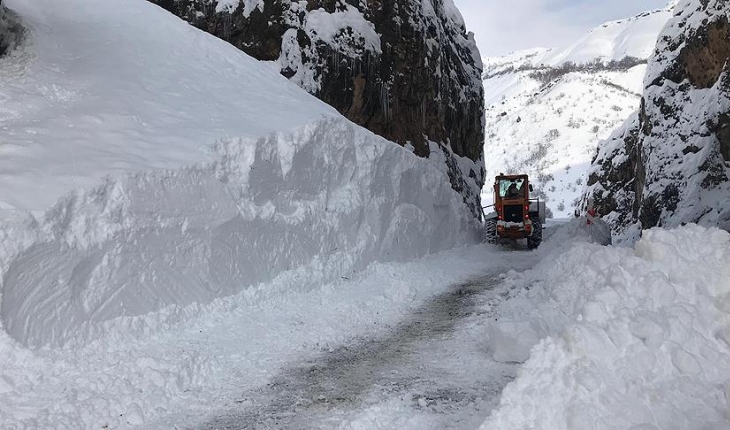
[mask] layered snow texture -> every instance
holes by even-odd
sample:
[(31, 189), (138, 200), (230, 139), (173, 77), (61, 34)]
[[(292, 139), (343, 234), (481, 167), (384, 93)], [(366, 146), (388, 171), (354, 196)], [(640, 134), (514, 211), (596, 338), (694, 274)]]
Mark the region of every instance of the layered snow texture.
[(500, 306), (490, 342), (496, 359), (525, 362), (517, 378), (504, 389), (500, 405), (481, 428), (485, 430), (515, 429), (609, 430), (613, 429), (658, 430), (726, 429), (730, 427), (730, 268), (730, 234), (721, 230), (690, 225), (674, 230), (648, 230), (634, 248), (603, 247), (585, 242), (575, 243), (568, 251), (548, 257), (529, 273), (510, 275), (507, 282), (514, 283), (513, 297)]
[[(231, 46), (193, 28), (151, 4), (134, 0), (112, 0), (100, 6), (90, 0), (34, 1), (5, 0), (5, 5), (20, 15), (29, 30), (28, 42), (0, 61), (0, 120), (3, 155), (0, 159), (0, 208), (33, 211), (40, 214), (73, 188), (94, 188), (105, 175), (141, 170), (174, 169), (216, 159), (210, 148), (217, 139), (235, 137), (261, 137), (273, 132), (293, 130), (318, 119), (339, 117), (337, 112), (299, 89), (274, 71)], [(86, 23), (83, 32), (79, 27), (81, 21)]]
[(20, 344), (32, 346), (80, 343), (121, 332), (147, 331), (149, 321), (172, 323), (199, 313), (206, 304), (304, 266), (340, 268), (327, 273), (353, 273), (376, 261), (400, 261), (478, 239), (477, 224), (450, 185), (445, 164), (426, 160), (355, 125), (257, 61), (142, 0), (105, 2), (103, 7), (90, 0), (7, 2), (30, 25), (31, 43), (1, 61), (0, 93), (6, 101), (0, 120), (3, 128), (0, 185), (3, 190), (0, 218), (2, 297), (0, 312), (3, 328)]
[[(555, 217), (571, 217), (578, 207), (587, 172), (599, 141), (606, 138), (639, 106), (646, 61), (656, 44), (656, 36), (672, 14), (668, 8), (642, 14), (626, 20), (611, 22), (595, 29), (574, 44), (562, 49), (536, 49), (518, 52), (503, 57), (485, 59), (486, 135), (485, 146), (487, 179), (501, 173), (526, 173), (531, 176), (539, 196), (547, 199), (548, 208)], [(483, 189), (482, 197), (488, 204), (493, 201), (491, 184)]]
[(730, 141), (728, 134), (730, 107), (730, 70), (727, 62), (730, 57), (730, 14), (725, 1), (695, 1), (679, 1), (674, 16), (660, 36), (655, 55), (650, 60), (644, 83), (643, 103), (639, 112), (633, 115), (606, 141), (601, 143), (598, 154), (591, 167), (589, 186), (584, 194), (595, 199), (616, 229), (622, 230), (638, 221), (644, 229), (658, 225), (670, 227), (692, 222), (730, 229), (730, 183), (727, 178), (730, 165)]
[[(280, 0), (261, 2), (183, 0), (177, 1), (151, 0), (199, 28), (226, 40), (258, 59), (272, 62), (289, 79), (335, 108), (348, 118), (376, 133), (404, 146), (410, 144), (419, 156), (428, 157), (431, 140), (450, 147), (454, 153), (478, 162), (482, 158), (483, 140), (483, 89), (481, 83), (481, 59), (472, 34), (467, 32), (461, 15), (452, 0), (411, 0), (383, 3), (368, 1), (351, 2), (314, 0), (307, 2)], [(481, 188), (483, 168), (472, 172), (450, 172), (456, 183), (467, 177), (477, 178)], [(477, 215), (480, 211), (477, 190), (463, 193)]]
[[(67, 196), (47, 212), (32, 246), (21, 246), (21, 252), (3, 257), (5, 269), (0, 317), (8, 334), (28, 345), (58, 344), (105, 335), (104, 323), (119, 317), (132, 317), (163, 310), (167, 322), (195, 311), (181, 309), (187, 305), (204, 304), (272, 279), (276, 274), (308, 264), (339, 267), (338, 273), (358, 272), (374, 261), (402, 261), (476, 240), (477, 226), (450, 187), (446, 172), (394, 145), (341, 119), (311, 124), (298, 133), (274, 135), (256, 140), (240, 140), (220, 144), (221, 161), (178, 171), (164, 171), (108, 180), (101, 187)], [(19, 236), (18, 227), (5, 225), (6, 243)]]

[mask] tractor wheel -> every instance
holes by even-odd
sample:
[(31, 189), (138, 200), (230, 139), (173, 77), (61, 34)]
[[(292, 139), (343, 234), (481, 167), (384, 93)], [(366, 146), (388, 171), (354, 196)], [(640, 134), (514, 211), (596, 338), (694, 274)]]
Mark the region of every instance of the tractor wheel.
[(496, 244), (498, 239), (497, 236), (497, 219), (486, 219), (483, 233), (484, 237), (482, 241), (491, 244)]
[(533, 231), (532, 235), (527, 238), (528, 249), (537, 249), (540, 244), (542, 240), (542, 224), (538, 221), (533, 221)]

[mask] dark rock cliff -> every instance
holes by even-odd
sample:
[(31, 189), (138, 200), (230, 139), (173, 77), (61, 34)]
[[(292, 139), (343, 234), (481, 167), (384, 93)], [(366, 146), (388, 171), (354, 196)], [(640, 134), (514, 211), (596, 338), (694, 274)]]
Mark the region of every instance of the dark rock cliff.
[(0, 56), (4, 55), (14, 48), (20, 41), (23, 35), (23, 29), (19, 22), (19, 18), (13, 13), (4, 7), (1, 0), (0, 1)]
[(282, 74), (309, 92), (337, 109), (349, 119), (388, 139), (404, 145), (410, 144), (418, 155), (428, 157), (435, 141), (446, 150), (448, 159), (456, 155), (477, 163), (467, 171), (462, 171), (463, 163), (447, 163), (452, 184), (476, 214), (480, 213), (479, 190), (483, 182), (482, 154), (484, 139), (484, 112), (480, 57), (472, 36), (467, 33), (461, 16), (451, 0), (310, 0), (303, 2), (279, 0), (150, 0), (199, 28), (225, 40), (259, 60), (276, 62)]
[(583, 205), (589, 197), (619, 232), (637, 221), (642, 229), (660, 226), (670, 227), (692, 222), (730, 229), (730, 79), (730, 0), (686, 0), (678, 4), (674, 17), (660, 35), (655, 53), (649, 62), (641, 108), (609, 140), (602, 142), (590, 172)]

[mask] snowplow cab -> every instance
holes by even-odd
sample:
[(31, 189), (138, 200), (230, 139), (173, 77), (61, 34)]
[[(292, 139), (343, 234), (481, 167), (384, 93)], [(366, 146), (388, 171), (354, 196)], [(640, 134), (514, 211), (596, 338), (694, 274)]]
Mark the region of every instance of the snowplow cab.
[(490, 215), (485, 215), (485, 240), (489, 243), (497, 243), (503, 240), (512, 240), (527, 239), (527, 244), (529, 249), (537, 248), (542, 240), (542, 229), (545, 219), (545, 203), (539, 200), (529, 198), (532, 190), (528, 175), (522, 174), (518, 175), (500, 175), (495, 178), (494, 187), (494, 212)]

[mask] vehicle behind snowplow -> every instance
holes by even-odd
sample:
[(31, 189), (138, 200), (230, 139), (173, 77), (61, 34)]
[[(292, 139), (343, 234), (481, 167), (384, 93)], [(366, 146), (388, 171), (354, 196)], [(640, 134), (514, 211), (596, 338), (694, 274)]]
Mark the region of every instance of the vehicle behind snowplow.
[(485, 215), (485, 227), (484, 234), (486, 243), (498, 243), (502, 241), (527, 239), (527, 245), (530, 250), (538, 247), (542, 241), (542, 232), (546, 214), (545, 202), (539, 199), (529, 199), (532, 188), (527, 175), (500, 175), (495, 178), (494, 187), (494, 210), (491, 214)]

